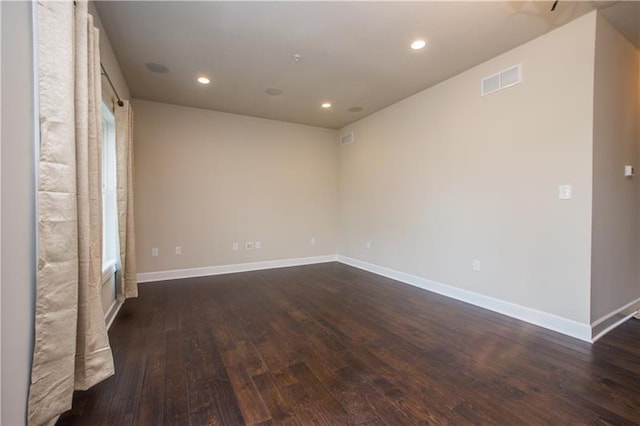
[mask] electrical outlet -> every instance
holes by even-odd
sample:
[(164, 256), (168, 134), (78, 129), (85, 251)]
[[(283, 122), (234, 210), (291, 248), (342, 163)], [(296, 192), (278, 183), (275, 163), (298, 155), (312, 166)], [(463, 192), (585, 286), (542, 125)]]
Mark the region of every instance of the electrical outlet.
[(182, 251), (181, 246), (176, 246), (175, 249), (175, 254), (177, 255), (181, 255), (182, 253)]
[(152, 250), (152, 256), (155, 257), (159, 256), (159, 251), (157, 247), (153, 247)]
[(559, 185), (558, 190), (558, 198), (562, 200), (567, 200), (571, 199), (571, 189), (572, 191), (571, 185)]
[(246, 242), (245, 244), (245, 248), (246, 250), (250, 250), (254, 248), (254, 243), (252, 242)]
[(239, 244), (237, 243), (233, 243), (232, 248), (233, 251), (238, 251), (239, 249)]
[(261, 247), (261, 243), (260, 241), (256, 241), (254, 245), (255, 249), (260, 249)]
[(478, 260), (474, 260), (473, 263), (473, 271), (479, 272), (481, 269), (481, 262)]

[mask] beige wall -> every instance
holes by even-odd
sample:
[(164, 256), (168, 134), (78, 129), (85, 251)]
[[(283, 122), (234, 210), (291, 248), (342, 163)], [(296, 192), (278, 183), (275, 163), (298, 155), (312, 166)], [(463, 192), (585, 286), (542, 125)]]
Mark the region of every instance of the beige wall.
[[(135, 113), (135, 193), (138, 273), (336, 254), (337, 175), (337, 154), (336, 131), (294, 124), (139, 100), (135, 100), (133, 105)], [(248, 241), (261, 241), (262, 249), (245, 250), (244, 245)], [(159, 248), (159, 256), (152, 257), (152, 247)], [(240, 250), (232, 251), (233, 242), (240, 243)], [(182, 247), (182, 255), (175, 255), (175, 246)], [(310, 245), (311, 238), (316, 238), (316, 245)]]
[[(591, 175), (592, 153), (593, 71), (596, 15), (592, 13), (556, 30), (342, 129), (355, 131), (355, 143), (340, 147), (339, 254), (368, 262), (588, 324), (590, 317)], [(479, 95), (480, 79), (516, 64), (523, 64), (523, 82), (515, 87), (483, 97)], [(573, 199), (558, 200), (559, 184), (573, 184)], [(481, 260), (481, 272), (472, 271), (472, 260)]]
[(34, 142), (33, 63), (31, 2), (0, 2), (2, 51), (1, 64), (2, 89), (1, 170), (1, 243), (2, 247), (0, 271), (2, 285), (1, 310), (1, 374), (2, 414), (0, 423), (7, 426), (25, 424), (28, 386), (30, 381), (33, 331), (33, 303), (35, 280), (35, 207)]
[(638, 202), (639, 176), (632, 178), (624, 178), (624, 164), (638, 166), (638, 53), (635, 47), (618, 32), (603, 16), (599, 15), (597, 20), (596, 45), (594, 109), (593, 178), (593, 195), (591, 320), (594, 321), (640, 297), (640, 283), (638, 275), (638, 223), (639, 217)]

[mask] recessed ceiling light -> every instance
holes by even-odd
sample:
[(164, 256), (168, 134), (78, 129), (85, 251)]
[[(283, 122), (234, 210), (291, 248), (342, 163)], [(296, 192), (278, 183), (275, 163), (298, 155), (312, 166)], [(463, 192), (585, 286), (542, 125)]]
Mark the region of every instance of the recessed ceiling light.
[(326, 109), (331, 108), (332, 104), (328, 102), (326, 102), (322, 104), (321, 107)]
[(363, 111), (363, 109), (362, 107), (354, 106), (356, 107), (351, 107), (347, 110), (350, 112), (359, 112)]
[(198, 83), (205, 85), (209, 84), (210, 82), (209, 78), (202, 76), (197, 79)]
[(271, 96), (278, 96), (282, 94), (283, 93), (281, 89), (275, 88), (267, 88), (265, 91), (265, 93)]
[(411, 48), (414, 50), (419, 50), (425, 47), (426, 46), (426, 42), (423, 40), (416, 40), (411, 43)]
[(169, 70), (166, 66), (162, 64), (149, 62), (150, 63), (145, 63), (145, 66), (151, 71), (155, 73), (164, 74), (168, 73), (170, 71)]

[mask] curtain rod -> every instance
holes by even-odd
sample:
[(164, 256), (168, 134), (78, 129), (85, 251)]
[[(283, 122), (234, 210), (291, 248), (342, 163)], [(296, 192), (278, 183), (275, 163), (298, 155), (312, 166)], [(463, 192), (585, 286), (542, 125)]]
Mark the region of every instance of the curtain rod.
[(116, 96), (118, 101), (118, 105), (122, 107), (124, 104), (117, 92), (116, 88), (115, 88), (109, 75), (106, 71), (104, 66), (101, 62), (102, 75), (106, 77), (112, 89)]

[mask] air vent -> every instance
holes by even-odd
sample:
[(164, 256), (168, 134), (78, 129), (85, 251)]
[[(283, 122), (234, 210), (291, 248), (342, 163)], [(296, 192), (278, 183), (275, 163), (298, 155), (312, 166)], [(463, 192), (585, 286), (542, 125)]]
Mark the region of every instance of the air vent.
[(521, 65), (516, 65), (505, 70), (482, 79), (481, 82), (481, 95), (485, 95), (519, 84), (522, 80), (522, 69)]
[(496, 91), (500, 89), (500, 75), (498, 74), (492, 75), (494, 76), (487, 77), (482, 80), (482, 96)]
[(353, 132), (350, 132), (343, 135), (341, 135), (340, 142), (341, 145), (349, 144), (354, 142), (354, 136)]

